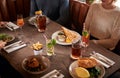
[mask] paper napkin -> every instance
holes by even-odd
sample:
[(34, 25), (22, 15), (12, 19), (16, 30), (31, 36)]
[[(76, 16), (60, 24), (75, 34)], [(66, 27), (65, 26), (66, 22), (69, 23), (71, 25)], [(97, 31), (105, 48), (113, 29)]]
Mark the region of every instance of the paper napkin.
[(19, 28), (20, 27), (15, 24), (11, 22), (6, 23), (5, 25), (8, 29), (12, 31)]
[(95, 53), (89, 57), (92, 58), (96, 59), (96, 61), (105, 67), (108, 68), (115, 64), (116, 63), (112, 60), (99, 53)]
[(54, 70), (45, 75), (39, 78), (54, 78), (55, 75), (60, 74), (55, 78), (63, 78), (65, 76), (63, 74), (58, 71), (59, 70), (54, 69)]
[(19, 42), (16, 42), (7, 46), (6, 45), (3, 49), (8, 53), (10, 53), (14, 51), (24, 47), (27, 46), (26, 44), (21, 41), (17, 41)]

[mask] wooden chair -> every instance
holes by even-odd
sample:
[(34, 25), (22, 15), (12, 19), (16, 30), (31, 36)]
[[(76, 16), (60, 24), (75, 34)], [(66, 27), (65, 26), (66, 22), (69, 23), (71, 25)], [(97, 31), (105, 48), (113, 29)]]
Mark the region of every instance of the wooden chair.
[(18, 14), (23, 14), (24, 18), (25, 17), (29, 16), (30, 8), (30, 0), (0, 0), (0, 20), (7, 21), (16, 21), (17, 15)]
[(0, 0), (0, 10), (1, 16), (1, 20), (9, 20), (9, 15), (7, 7), (7, 3), (6, 0)]
[(89, 5), (85, 3), (81, 2), (77, 0), (70, 0), (70, 13), (71, 21), (71, 25), (72, 29), (76, 31), (81, 34), (82, 32), (83, 26), (83, 22), (84, 24), (85, 20), (89, 7)]
[(114, 50), (112, 51), (114, 52), (119, 55), (120, 55), (120, 39), (116, 46)]

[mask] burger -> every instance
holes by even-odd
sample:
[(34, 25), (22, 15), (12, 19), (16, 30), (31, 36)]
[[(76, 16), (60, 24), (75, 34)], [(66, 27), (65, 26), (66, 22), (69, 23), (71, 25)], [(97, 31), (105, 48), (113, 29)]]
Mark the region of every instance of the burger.
[[(100, 74), (100, 69), (98, 68), (97, 67), (98, 64), (96, 60), (92, 58), (88, 58), (86, 57), (84, 58), (79, 58), (78, 61), (78, 67), (80, 67), (84, 68), (89, 72), (90, 76), (90, 77), (87, 78), (98, 78), (98, 77)], [(77, 74), (79, 74), (78, 72)]]

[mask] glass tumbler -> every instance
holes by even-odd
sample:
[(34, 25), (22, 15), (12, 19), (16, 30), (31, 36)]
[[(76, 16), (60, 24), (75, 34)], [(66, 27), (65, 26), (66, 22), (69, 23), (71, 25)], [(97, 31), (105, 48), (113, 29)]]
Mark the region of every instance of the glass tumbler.
[(51, 56), (55, 54), (54, 51), (54, 45), (51, 44), (51, 39), (47, 39), (49, 40), (46, 40), (46, 51), (48, 56)]
[(79, 40), (74, 40), (72, 43), (72, 48), (71, 46), (72, 51), (71, 49), (71, 55), (70, 55), (72, 59), (78, 59), (83, 56), (82, 55), (81, 48), (82, 48), (81, 45), (81, 41)]

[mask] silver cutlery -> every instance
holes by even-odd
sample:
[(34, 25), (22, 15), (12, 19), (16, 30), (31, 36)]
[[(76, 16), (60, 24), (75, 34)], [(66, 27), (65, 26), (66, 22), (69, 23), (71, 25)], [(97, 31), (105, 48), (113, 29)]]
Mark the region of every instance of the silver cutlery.
[(25, 43), (21, 41), (19, 42), (14, 44), (13, 42), (13, 45), (11, 45), (5, 48), (6, 49), (8, 49), (20, 46), (24, 44)]
[(108, 58), (104, 56), (95, 52), (94, 50), (90, 55), (93, 55), (91, 56), (105, 63), (110, 66), (111, 66), (115, 63), (110, 61), (107, 59)]

